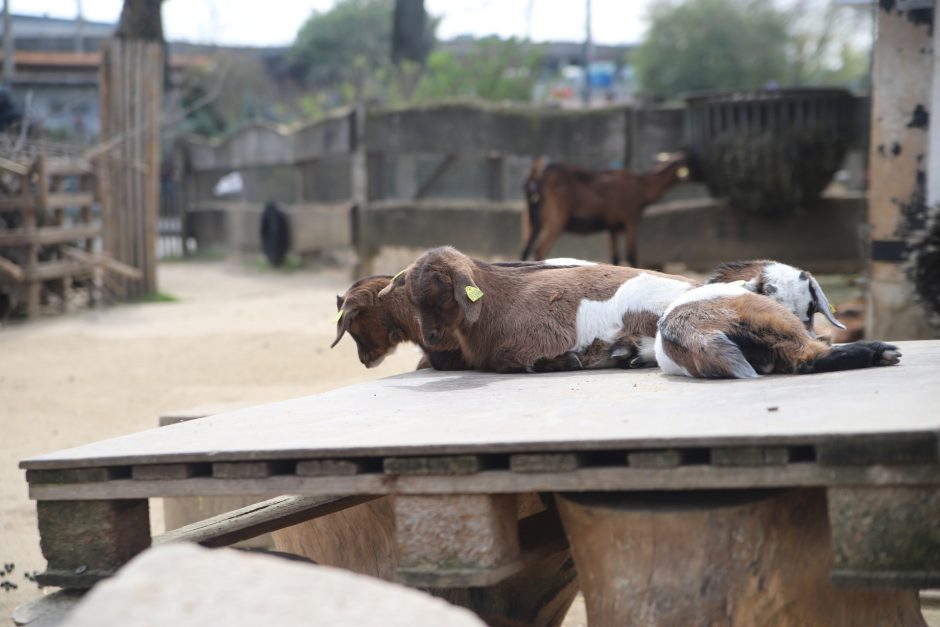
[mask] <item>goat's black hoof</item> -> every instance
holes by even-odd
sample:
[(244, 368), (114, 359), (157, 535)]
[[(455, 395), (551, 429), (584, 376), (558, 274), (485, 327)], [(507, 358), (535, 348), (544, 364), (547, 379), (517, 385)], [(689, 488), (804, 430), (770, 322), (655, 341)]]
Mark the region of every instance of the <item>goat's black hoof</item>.
[(873, 358), (872, 363), (876, 366), (888, 366), (898, 364), (902, 355), (898, 348), (894, 345), (878, 342), (872, 342), (871, 344), (873, 351)]

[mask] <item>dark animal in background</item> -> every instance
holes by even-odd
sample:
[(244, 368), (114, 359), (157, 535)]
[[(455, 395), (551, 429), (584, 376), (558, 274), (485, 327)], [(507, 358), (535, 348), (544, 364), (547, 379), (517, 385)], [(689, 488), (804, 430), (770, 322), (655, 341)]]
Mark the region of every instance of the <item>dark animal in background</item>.
[(528, 207), (523, 219), (523, 235), (525, 243), (521, 258), (525, 261), (533, 252), (535, 259), (544, 259), (562, 233), (566, 231), (581, 234), (609, 231), (612, 264), (618, 265), (620, 261), (617, 238), (619, 233), (623, 233), (626, 259), (630, 266), (637, 267), (637, 237), (643, 209), (661, 198), (669, 189), (689, 175), (684, 152), (663, 156), (663, 160), (649, 173), (636, 174), (627, 169), (594, 171), (560, 163), (549, 163), (542, 157), (535, 160), (523, 187)]
[(688, 291), (671, 304), (659, 321), (655, 345), (656, 359), (664, 373), (701, 378), (754, 378), (762, 374), (808, 374), (898, 364), (901, 355), (896, 346), (879, 342), (864, 341), (848, 344), (832, 346), (812, 336), (804, 322), (780, 303), (751, 291), (753, 284), (736, 283), (713, 283)]
[(272, 266), (279, 267), (283, 265), (290, 246), (290, 228), (288, 216), (272, 202), (268, 202), (263, 210), (261, 218), (261, 238), (263, 250), (267, 259)]

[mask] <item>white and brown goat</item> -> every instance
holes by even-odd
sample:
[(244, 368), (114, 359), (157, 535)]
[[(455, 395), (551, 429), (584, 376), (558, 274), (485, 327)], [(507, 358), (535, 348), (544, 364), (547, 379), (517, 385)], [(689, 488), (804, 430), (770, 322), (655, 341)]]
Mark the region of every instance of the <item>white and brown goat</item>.
[(816, 312), (820, 313), (832, 324), (840, 329), (846, 328), (833, 314), (833, 309), (817, 280), (808, 272), (790, 265), (771, 260), (750, 260), (722, 264), (716, 268), (707, 283), (731, 283), (737, 281), (744, 281), (748, 283), (748, 288), (755, 293), (767, 296), (781, 304), (800, 319), (807, 331), (815, 338), (816, 334), (813, 319)]
[(432, 349), (449, 338), (456, 337), (464, 359), (470, 368), (506, 372), (523, 372), (614, 366), (609, 349), (615, 343), (632, 349), (620, 353), (618, 363), (628, 362), (644, 349), (651, 359), (657, 319), (670, 303), (696, 284), (687, 278), (631, 268), (602, 265), (552, 268), (540, 264), (499, 266), (475, 260), (448, 246), (428, 251), (379, 294), (386, 299), (394, 291), (403, 290), (418, 310), (423, 344)]
[[(656, 360), (666, 374), (705, 378), (751, 378), (770, 373), (807, 374), (897, 364), (901, 355), (896, 346), (880, 342), (862, 341), (850, 344), (831, 346), (812, 335), (806, 320), (772, 298), (755, 293), (756, 284), (752, 282), (713, 283), (688, 291), (670, 305), (659, 322), (655, 345)], [(804, 312), (811, 320), (811, 312)]]

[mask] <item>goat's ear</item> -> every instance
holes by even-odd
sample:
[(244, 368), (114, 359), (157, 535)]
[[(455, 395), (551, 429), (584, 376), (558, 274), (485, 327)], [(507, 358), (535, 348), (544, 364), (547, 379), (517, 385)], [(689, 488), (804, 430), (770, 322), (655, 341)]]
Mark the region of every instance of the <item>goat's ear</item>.
[(330, 347), (333, 348), (338, 343), (349, 328), (350, 324), (350, 320), (352, 316), (352, 312), (344, 310), (340, 308), (338, 313), (337, 326), (337, 333), (335, 338)]
[(344, 301), (344, 296), (337, 293), (336, 298), (336, 302), (337, 310), (343, 309), (342, 308)]
[(407, 273), (410, 268), (406, 268), (393, 276), (388, 285), (378, 292), (378, 299), (382, 299), (394, 289), (398, 289), (405, 285)]
[(462, 311), (467, 322), (473, 324), (479, 319), (482, 309), (482, 303), (480, 302), (483, 297), (483, 292), (474, 284), (472, 276), (468, 268), (462, 268), (452, 270), (452, 280), (454, 292), (454, 296)]
[(814, 277), (810, 277), (810, 282), (811, 294), (817, 310), (824, 315), (829, 322), (840, 329), (846, 329), (845, 325), (843, 324), (834, 316), (835, 308), (831, 306), (820, 285)]

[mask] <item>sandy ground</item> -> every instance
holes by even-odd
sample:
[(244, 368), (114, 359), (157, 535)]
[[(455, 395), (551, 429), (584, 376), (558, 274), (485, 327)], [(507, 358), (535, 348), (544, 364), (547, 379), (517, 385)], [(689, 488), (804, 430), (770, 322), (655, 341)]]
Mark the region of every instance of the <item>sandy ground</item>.
[[(347, 338), (331, 351), (328, 347), (334, 336), (335, 294), (348, 287), (348, 274), (340, 271), (277, 273), (245, 264), (217, 263), (167, 263), (160, 266), (160, 290), (178, 298), (180, 302), (126, 305), (0, 328), (0, 563), (15, 563), (15, 571), (6, 577), (19, 586), (15, 591), (0, 590), (0, 626), (15, 607), (42, 594), (23, 574), (43, 568), (33, 503), (27, 498), (26, 481), (16, 462), (32, 455), (154, 427), (161, 412), (215, 402), (264, 402), (317, 393), (346, 384), (413, 370), (419, 355), (410, 347), (403, 347), (377, 368), (368, 371), (358, 363), (354, 343)], [(565, 621), (565, 627), (578, 627), (587, 624), (580, 598)], [(154, 532), (162, 531), (161, 509), (152, 506)], [(940, 620), (931, 615), (931, 624), (940, 626)]]
[(23, 472), (16, 467), (20, 458), (153, 427), (161, 413), (209, 402), (265, 402), (318, 393), (339, 386), (414, 369), (419, 357), (412, 347), (403, 347), (377, 368), (367, 371), (357, 360), (354, 342), (346, 338), (332, 351), (328, 348), (334, 336), (335, 294), (348, 286), (347, 274), (338, 271), (279, 273), (250, 266), (218, 263), (171, 263), (160, 266), (160, 290), (178, 298), (180, 302), (126, 305), (0, 328), (0, 563), (16, 564), (8, 579), (18, 585), (18, 590), (0, 592), (0, 625), (4, 623), (14, 607), (40, 594), (35, 585), (24, 579), (24, 572), (43, 569), (33, 503), (28, 500)]

